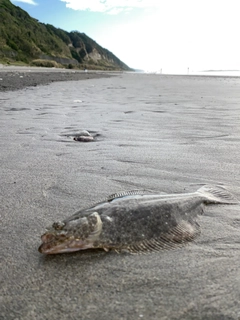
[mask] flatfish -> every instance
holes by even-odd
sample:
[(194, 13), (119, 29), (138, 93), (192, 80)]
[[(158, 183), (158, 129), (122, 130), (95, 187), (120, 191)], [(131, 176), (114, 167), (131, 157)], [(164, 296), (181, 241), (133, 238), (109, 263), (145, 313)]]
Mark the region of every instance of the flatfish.
[(221, 186), (213, 186), (205, 185), (193, 193), (173, 194), (155, 194), (144, 191), (131, 191), (113, 194), (103, 201), (97, 203), (88, 208), (82, 209), (70, 217), (60, 222), (53, 223), (52, 227), (41, 237), (42, 243), (38, 251), (45, 254), (55, 254), (88, 249), (101, 248), (106, 251), (113, 250), (120, 252), (143, 253), (175, 248), (195, 239), (200, 233), (200, 227), (197, 221), (198, 215), (202, 215), (207, 204), (239, 204), (239, 202), (231, 193)]

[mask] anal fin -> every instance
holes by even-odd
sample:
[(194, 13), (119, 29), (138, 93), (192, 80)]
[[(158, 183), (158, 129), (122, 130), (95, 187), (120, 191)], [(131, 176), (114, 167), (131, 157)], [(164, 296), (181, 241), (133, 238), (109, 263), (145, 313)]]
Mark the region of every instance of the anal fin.
[(134, 254), (138, 253), (139, 254), (143, 253), (156, 252), (162, 250), (166, 250), (175, 249), (182, 246), (187, 243), (194, 240), (200, 233), (200, 226), (194, 221), (186, 221), (182, 220), (178, 225), (167, 232), (162, 234), (157, 237), (141, 241), (120, 249), (122, 251), (126, 251)]

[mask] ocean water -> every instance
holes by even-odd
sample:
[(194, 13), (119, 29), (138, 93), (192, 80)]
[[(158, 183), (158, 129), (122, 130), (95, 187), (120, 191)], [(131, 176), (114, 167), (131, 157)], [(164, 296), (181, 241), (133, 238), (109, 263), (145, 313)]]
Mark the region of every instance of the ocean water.
[(240, 70), (215, 70), (197, 71), (191, 71), (181, 72), (176, 71), (168, 72), (169, 71), (164, 72), (164, 70), (159, 70), (155, 72), (149, 72), (147, 71), (142, 73), (158, 74), (167, 75), (186, 75), (193, 76), (191, 75), (207, 76), (211, 76), (236, 77), (240, 77)]
[(222, 70), (218, 71), (212, 70), (207, 71), (192, 72), (189, 72), (189, 75), (193, 75), (210, 76), (223, 76), (236, 77), (240, 77), (240, 70)]

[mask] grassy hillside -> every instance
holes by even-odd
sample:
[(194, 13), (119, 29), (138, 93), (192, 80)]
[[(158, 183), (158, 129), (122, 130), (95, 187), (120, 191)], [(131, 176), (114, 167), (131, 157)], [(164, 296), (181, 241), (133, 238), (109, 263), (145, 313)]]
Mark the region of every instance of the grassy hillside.
[(44, 24), (29, 16), (27, 12), (18, 7), (13, 5), (9, 0), (0, 0), (0, 61), (7, 63), (13, 63), (15, 62), (38, 65), (61, 66), (80, 68), (115, 70), (129, 70), (129, 67), (108, 50), (103, 48), (85, 34), (77, 31), (67, 32), (61, 29), (55, 27), (49, 24)]

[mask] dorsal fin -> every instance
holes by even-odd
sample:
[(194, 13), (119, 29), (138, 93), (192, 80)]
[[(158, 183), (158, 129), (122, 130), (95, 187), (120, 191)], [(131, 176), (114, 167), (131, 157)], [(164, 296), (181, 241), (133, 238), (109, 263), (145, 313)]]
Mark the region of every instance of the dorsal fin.
[(127, 196), (134, 195), (142, 195), (153, 194), (154, 192), (150, 190), (144, 189), (146, 190), (138, 190), (124, 191), (117, 193), (112, 194), (107, 197), (103, 199), (99, 199), (99, 201), (90, 203), (87, 207), (84, 207), (76, 212), (71, 216), (63, 221), (64, 223), (70, 220), (72, 220), (77, 219), (82, 217), (82, 213), (85, 214), (84, 211), (88, 210), (92, 208), (105, 202), (110, 202), (115, 199), (120, 198)]
[(136, 190), (124, 191), (112, 194), (107, 197), (107, 201), (110, 202), (115, 199), (120, 198), (127, 196), (136, 195), (144, 195), (153, 193), (153, 192), (149, 190), (144, 189), (142, 190)]
[(182, 246), (190, 241), (194, 240), (200, 233), (200, 227), (196, 221), (187, 221), (183, 220), (173, 228), (167, 232), (162, 234), (158, 237), (141, 241), (126, 247), (122, 248), (117, 248), (116, 251), (127, 252), (135, 254), (137, 253), (140, 254), (142, 253), (157, 252), (155, 251), (174, 249)]

